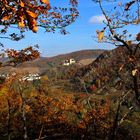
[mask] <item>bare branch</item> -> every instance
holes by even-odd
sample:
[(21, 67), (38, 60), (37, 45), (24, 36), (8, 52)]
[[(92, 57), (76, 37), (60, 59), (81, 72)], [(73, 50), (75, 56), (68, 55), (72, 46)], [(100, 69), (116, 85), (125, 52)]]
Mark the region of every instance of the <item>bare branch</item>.
[(101, 10), (107, 21), (107, 24), (106, 24), (109, 29), (110, 32), (113, 38), (117, 39), (115, 40), (123, 44), (123, 46), (125, 46), (129, 51), (131, 55), (132, 51), (132, 50), (128, 45), (125, 40), (121, 39), (115, 32), (115, 30), (113, 30), (113, 28), (110, 23), (111, 23), (110, 19), (109, 18), (106, 14), (106, 13), (103, 8), (101, 2), (101, 0), (99, 0), (99, 5)]

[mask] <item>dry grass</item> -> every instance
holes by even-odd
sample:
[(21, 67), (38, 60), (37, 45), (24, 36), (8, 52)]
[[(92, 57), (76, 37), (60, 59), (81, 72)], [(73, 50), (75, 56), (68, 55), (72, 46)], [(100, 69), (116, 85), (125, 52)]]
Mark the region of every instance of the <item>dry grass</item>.
[(91, 58), (92, 59), (83, 59), (78, 62), (79, 64), (83, 65), (87, 65), (93, 62), (95, 59)]

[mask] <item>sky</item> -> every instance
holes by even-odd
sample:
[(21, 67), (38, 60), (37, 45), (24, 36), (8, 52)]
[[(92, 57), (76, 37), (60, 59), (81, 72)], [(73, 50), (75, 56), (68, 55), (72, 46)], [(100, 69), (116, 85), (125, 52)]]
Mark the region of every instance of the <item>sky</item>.
[[(79, 4), (78, 9), (80, 13), (80, 14), (77, 20), (66, 28), (69, 33), (71, 34), (63, 35), (58, 32), (60, 31), (56, 31), (56, 33), (45, 33), (43, 29), (39, 29), (38, 33), (34, 33), (31, 31), (26, 32), (25, 37), (26, 38), (16, 42), (8, 40), (0, 40), (4, 44), (6, 48), (13, 48), (19, 50), (28, 46), (37, 44), (41, 47), (39, 49), (40, 51), (42, 56), (48, 57), (55, 56), (55, 55), (67, 53), (80, 50), (91, 49), (112, 49), (115, 47), (110, 44), (99, 43), (95, 41), (96, 40), (92, 37), (96, 35), (96, 30), (102, 30), (104, 26), (102, 22), (104, 18), (102, 14), (98, 5), (96, 4), (91, 0), (83, 0), (79, 0)], [(116, 3), (112, 2), (108, 2), (110, 3), (104, 3), (104, 7), (107, 8), (114, 7), (112, 6)], [(60, 0), (59, 3), (55, 0), (51, 0), (49, 1), (56, 4), (54, 5), (61, 5)], [(62, 7), (65, 2), (67, 0), (61, 0), (62, 2)]]

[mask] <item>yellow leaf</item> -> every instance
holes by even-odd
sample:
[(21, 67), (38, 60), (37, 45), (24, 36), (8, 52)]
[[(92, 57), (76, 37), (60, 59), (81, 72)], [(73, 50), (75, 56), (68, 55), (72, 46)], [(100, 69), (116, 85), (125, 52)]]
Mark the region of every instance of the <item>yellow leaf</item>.
[(32, 31), (36, 33), (38, 31), (38, 27), (36, 26), (34, 26), (32, 30)]
[(135, 76), (137, 72), (137, 69), (133, 69), (135, 70), (132, 70), (132, 76)]
[(100, 42), (102, 42), (104, 35), (104, 30), (102, 31), (96, 31), (97, 33), (99, 43)]
[(27, 14), (33, 18), (37, 18), (39, 16), (37, 14), (28, 10), (26, 10)]
[(40, 0), (41, 2), (47, 4), (45, 5), (49, 5), (49, 0)]
[(25, 6), (25, 3), (22, 1), (20, 1), (20, 6), (23, 7)]
[(23, 28), (24, 26), (25, 28), (24, 18), (25, 17), (21, 16), (19, 18), (19, 24), (18, 22), (19, 27)]
[(28, 23), (29, 29), (33, 31), (33, 32), (37, 32), (38, 28), (36, 24), (37, 24), (35, 19), (29, 16), (28, 17)]

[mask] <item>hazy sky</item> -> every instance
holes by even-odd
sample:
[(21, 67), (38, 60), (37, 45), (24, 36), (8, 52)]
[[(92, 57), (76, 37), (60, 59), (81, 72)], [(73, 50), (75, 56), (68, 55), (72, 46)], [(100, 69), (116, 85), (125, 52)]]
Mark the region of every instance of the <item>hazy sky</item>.
[[(98, 5), (96, 4), (91, 0), (79, 0), (79, 4), (78, 9), (80, 13), (80, 15), (76, 21), (76, 22), (70, 25), (67, 29), (70, 33), (71, 34), (65, 35), (61, 35), (58, 30), (55, 34), (51, 33), (44, 33), (44, 29), (39, 29), (38, 33), (32, 33), (32, 31), (28, 31), (25, 38), (20, 41), (16, 42), (11, 41), (7, 40), (0, 40), (0, 41), (4, 43), (6, 47), (17, 49), (25, 48), (26, 47), (30, 45), (39, 44), (40, 48), (40, 51), (43, 56), (53, 56), (59, 54), (70, 52), (78, 50), (89, 49), (111, 49), (114, 47), (109, 44), (104, 44), (95, 42), (92, 36), (96, 35), (96, 30), (102, 30), (103, 26), (104, 25), (100, 23), (103, 19), (103, 18), (102, 14)], [(109, 3), (104, 3), (104, 7), (107, 8), (111, 8), (116, 3), (111, 2)], [(53, 2), (55, 1), (57, 5), (58, 0), (49, 0)], [(61, 0), (63, 2), (67, 1), (65, 0)], [(59, 2), (60, 5), (60, 1)]]

